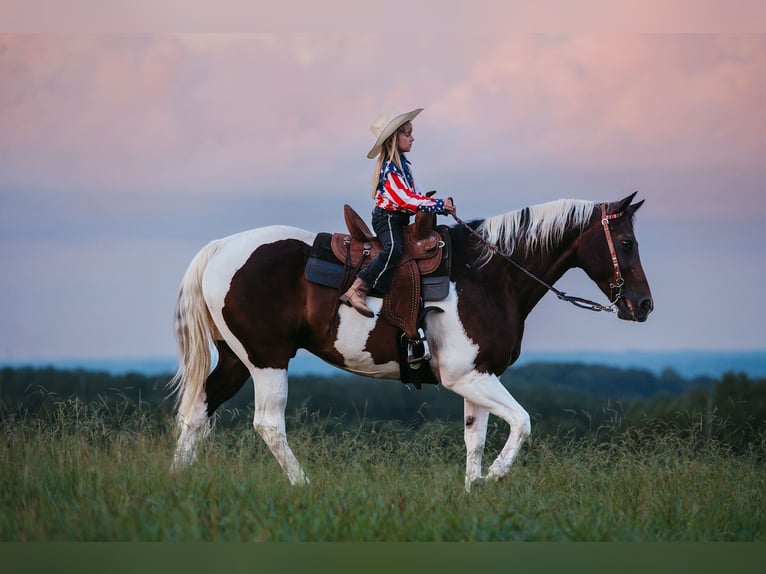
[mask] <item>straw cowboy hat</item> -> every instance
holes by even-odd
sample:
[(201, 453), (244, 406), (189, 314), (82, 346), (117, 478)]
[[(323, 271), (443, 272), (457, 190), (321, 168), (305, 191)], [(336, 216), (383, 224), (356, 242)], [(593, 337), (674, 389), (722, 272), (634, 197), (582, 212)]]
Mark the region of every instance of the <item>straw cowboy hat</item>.
[(414, 119), (423, 109), (419, 108), (412, 111), (399, 115), (397, 111), (391, 110), (381, 113), (370, 126), (372, 133), (377, 138), (375, 144), (367, 155), (368, 158), (373, 159), (380, 153), (383, 142), (404, 124)]

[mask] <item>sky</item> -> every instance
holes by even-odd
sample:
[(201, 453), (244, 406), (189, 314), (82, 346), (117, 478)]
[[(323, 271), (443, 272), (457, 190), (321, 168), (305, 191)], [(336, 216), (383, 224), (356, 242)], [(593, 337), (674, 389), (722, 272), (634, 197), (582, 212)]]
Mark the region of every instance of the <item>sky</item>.
[[(655, 300), (655, 311), (644, 324), (619, 321), (616, 316), (578, 310), (548, 294), (528, 318), (523, 350), (709, 350), (766, 349), (764, 298), (766, 232), (766, 35), (740, 34), (405, 34), (400, 36), (327, 32), (303, 34), (0, 34), (0, 360), (174, 356), (173, 309), (182, 274), (195, 253), (212, 239), (275, 222), (317, 231), (342, 231), (344, 202), (367, 216), (373, 163), (365, 157), (374, 140), (368, 126), (383, 109), (425, 109), (414, 122), (415, 142), (410, 156), (419, 187), (454, 197), (461, 219), (477, 219), (564, 197), (612, 202), (636, 191), (646, 201), (635, 219), (641, 257)], [(602, 300), (603, 296), (580, 270), (572, 270), (556, 286), (571, 294)]]

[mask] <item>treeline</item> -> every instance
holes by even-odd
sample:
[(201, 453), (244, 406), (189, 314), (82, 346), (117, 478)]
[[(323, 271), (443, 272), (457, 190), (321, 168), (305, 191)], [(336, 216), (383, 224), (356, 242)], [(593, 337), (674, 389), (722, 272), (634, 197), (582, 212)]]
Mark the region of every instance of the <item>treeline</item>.
[[(646, 370), (572, 364), (537, 363), (511, 368), (500, 379), (532, 417), (534, 434), (581, 436), (662, 425), (678, 431), (693, 430), (700, 436), (724, 441), (738, 449), (745, 448), (754, 441), (763, 441), (766, 434), (766, 379), (752, 379), (743, 373), (728, 373), (721, 377), (685, 379), (670, 369), (658, 376)], [(463, 398), (439, 387), (424, 386), (422, 390), (410, 390), (399, 383), (340, 374), (336, 376), (290, 376), (287, 414), (293, 422), (309, 417), (335, 421), (335, 427), (356, 425), (361, 421), (398, 421), (413, 428), (432, 420), (461, 422), (463, 415)], [(160, 420), (173, 414), (173, 400), (166, 386), (171, 376), (111, 375), (101, 372), (44, 368), (0, 368), (0, 418), (35, 416), (44, 417), (63, 401), (77, 400), (85, 404), (118, 405), (122, 413), (138, 410)], [(254, 387), (249, 381), (239, 393), (220, 408), (217, 414), (218, 425), (250, 424)]]

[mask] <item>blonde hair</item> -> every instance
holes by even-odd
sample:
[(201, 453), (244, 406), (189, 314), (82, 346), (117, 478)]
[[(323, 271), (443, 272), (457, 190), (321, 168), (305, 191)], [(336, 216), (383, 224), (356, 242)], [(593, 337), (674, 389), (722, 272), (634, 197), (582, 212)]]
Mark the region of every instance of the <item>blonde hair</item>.
[(375, 169), (373, 173), (372, 190), (371, 196), (374, 200), (377, 192), (380, 180), (380, 172), (384, 164), (388, 161), (392, 162), (403, 172), (400, 154), (397, 143), (398, 136), (402, 129), (411, 122), (407, 122), (401, 126), (381, 144), (381, 151), (377, 158)]

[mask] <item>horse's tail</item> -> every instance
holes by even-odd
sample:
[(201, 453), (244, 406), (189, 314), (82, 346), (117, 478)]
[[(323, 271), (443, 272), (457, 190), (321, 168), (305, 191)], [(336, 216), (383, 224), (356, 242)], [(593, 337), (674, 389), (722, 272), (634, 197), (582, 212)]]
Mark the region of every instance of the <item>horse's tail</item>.
[(179, 423), (188, 419), (204, 390), (204, 386), (211, 369), (211, 347), (215, 327), (204, 298), (202, 290), (202, 276), (211, 258), (219, 249), (221, 241), (213, 241), (204, 247), (193, 259), (183, 277), (177, 301), (175, 317), (175, 332), (179, 353), (179, 365), (176, 373), (169, 383), (170, 391), (175, 394)]

